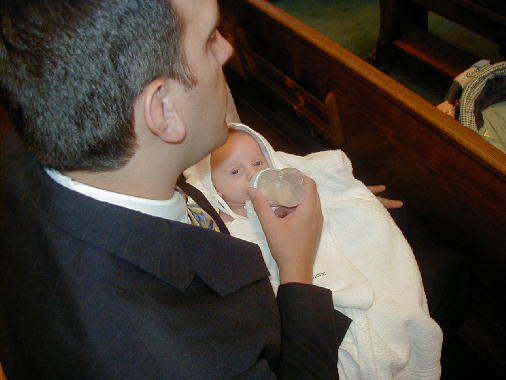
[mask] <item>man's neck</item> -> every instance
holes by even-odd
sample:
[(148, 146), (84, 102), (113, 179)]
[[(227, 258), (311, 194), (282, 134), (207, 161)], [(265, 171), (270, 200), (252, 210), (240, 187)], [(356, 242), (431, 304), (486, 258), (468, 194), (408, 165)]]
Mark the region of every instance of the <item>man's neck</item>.
[(147, 168), (144, 170), (136, 170), (128, 165), (120, 169), (114, 171), (100, 172), (78, 171), (63, 173), (74, 180), (93, 187), (117, 193), (124, 194), (141, 198), (157, 200), (166, 200), (171, 198), (176, 185), (177, 180), (180, 174), (176, 173), (172, 174), (168, 172), (163, 175)]

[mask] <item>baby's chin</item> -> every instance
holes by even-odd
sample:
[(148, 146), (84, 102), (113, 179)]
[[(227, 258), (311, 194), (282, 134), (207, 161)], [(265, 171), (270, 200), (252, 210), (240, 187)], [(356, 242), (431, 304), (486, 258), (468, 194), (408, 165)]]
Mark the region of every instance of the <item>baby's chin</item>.
[(247, 216), (247, 214), (246, 210), (244, 206), (244, 204), (235, 206), (231, 206), (229, 203), (229, 206), (234, 213), (238, 215), (245, 216)]
[(233, 207), (244, 207), (246, 200), (242, 201), (242, 202), (237, 200), (233, 201), (228, 200), (224, 198), (225, 202), (232, 208)]
[(237, 193), (230, 197), (228, 196), (222, 192), (218, 192), (218, 193), (221, 197), (230, 207), (237, 206), (244, 206), (244, 205), (249, 198), (246, 191), (243, 194), (242, 191), (239, 197)]

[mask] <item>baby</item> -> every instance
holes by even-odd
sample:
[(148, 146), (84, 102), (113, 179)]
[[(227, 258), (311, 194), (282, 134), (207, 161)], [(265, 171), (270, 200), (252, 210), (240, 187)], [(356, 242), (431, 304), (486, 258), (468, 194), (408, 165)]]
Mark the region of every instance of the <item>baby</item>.
[[(269, 164), (266, 158), (262, 152), (259, 145), (251, 135), (245, 132), (232, 129), (225, 144), (211, 153), (211, 171), (212, 181), (218, 193), (235, 214), (247, 217), (245, 206), (248, 199), (247, 191), (253, 176), (256, 172), (269, 168)], [(225, 223), (233, 221), (233, 217), (219, 209), (220, 216)]]
[(269, 167), (278, 168), (295, 167), (316, 181), (325, 220), (314, 268), (314, 284), (328, 288), (332, 291), (335, 308), (349, 316), (353, 321), (339, 349), (339, 368), (340, 379), (436, 379), (440, 377), (440, 357), (442, 334), (438, 325), (430, 318), (420, 274), (410, 247), (384, 207), (364, 185), (353, 177), (351, 163), (341, 150), (319, 152), (302, 157), (274, 151), (264, 138), (243, 124), (230, 124), (231, 130), (227, 142), (202, 161), (185, 172), (188, 182), (200, 189), (219, 212), (232, 235), (258, 244), (271, 275), (270, 279), (275, 292), (279, 284), (277, 264), (272, 257), (260, 224), (247, 194), (251, 178), (256, 172)]

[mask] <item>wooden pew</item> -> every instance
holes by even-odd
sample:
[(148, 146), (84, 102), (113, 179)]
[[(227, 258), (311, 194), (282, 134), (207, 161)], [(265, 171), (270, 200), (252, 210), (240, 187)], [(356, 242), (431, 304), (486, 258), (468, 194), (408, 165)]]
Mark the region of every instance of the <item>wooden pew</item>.
[[(453, 247), (471, 259), (476, 293), (472, 316), (468, 318), (460, 333), (504, 373), (506, 305), (503, 301), (506, 285), (506, 155), (454, 120), (438, 111), (434, 106), (342, 47), (268, 2), (260, 0), (221, 0), (223, 26), (221, 32), (235, 44), (236, 54), (230, 64), (231, 70), (240, 82), (235, 88), (234, 97), (241, 97), (241, 87), (251, 87), (271, 95), (269, 99), (263, 94), (250, 106), (269, 113), (269, 108), (260, 104), (266, 100), (284, 105), (287, 111), (298, 116), (300, 124), (326, 139), (330, 146), (338, 146), (349, 155), (357, 172), (374, 172), (372, 176), (362, 179), (370, 184), (385, 183), (401, 190), (417, 218), (434, 239)], [(287, 125), (282, 132), (289, 137), (291, 132)], [(265, 120), (276, 117), (273, 113), (264, 115)]]
[(450, 1), (430, 0), (380, 0), (380, 12), (381, 16), (380, 31), (375, 54), (376, 66), (387, 69), (393, 59), (394, 50), (401, 50), (432, 66), (450, 77), (455, 77), (481, 58), (488, 57), (479, 57), (456, 48), (447, 42), (431, 34), (428, 27), (428, 11), (433, 12), (466, 28), (498, 44), (498, 49), (506, 60), (506, 0), (454, 0)]
[(1, 364), (0, 362), (0, 380), (7, 380)]

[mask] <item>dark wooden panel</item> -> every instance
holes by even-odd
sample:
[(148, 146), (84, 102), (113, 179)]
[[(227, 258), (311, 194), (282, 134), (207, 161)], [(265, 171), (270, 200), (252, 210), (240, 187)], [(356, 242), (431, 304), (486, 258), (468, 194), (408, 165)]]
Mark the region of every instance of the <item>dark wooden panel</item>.
[[(503, 0), (452, 0), (448, 1), (432, 0), (409, 0), (429, 10), (457, 23), (470, 30), (500, 44), (506, 43), (506, 2)], [(390, 6), (397, 6), (393, 2)], [(399, 0), (392, 0), (398, 3)]]
[(4, 107), (0, 106), (0, 143), (6, 134), (11, 128), (9, 119), (5, 110)]

